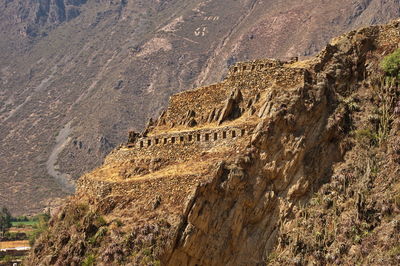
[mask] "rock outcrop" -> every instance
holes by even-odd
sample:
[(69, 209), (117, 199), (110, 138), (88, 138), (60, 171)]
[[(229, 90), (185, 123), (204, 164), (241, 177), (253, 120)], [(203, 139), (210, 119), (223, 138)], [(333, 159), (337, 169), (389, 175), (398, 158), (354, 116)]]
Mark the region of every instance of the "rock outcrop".
[[(235, 64), (231, 68), (229, 74), (221, 83), (180, 93), (171, 97), (169, 107), (157, 121), (152, 121), (141, 135), (131, 133), (127, 144), (116, 149), (107, 156), (104, 165), (79, 178), (77, 194), (52, 217), (49, 228), (36, 243), (26, 264), (77, 264), (90, 261), (106, 265), (128, 264), (167, 265), (263, 265), (268, 262), (277, 264), (328, 263), (354, 263), (353, 259), (362, 257), (359, 246), (348, 247), (345, 239), (335, 239), (344, 261), (328, 248), (318, 249), (324, 239), (311, 228), (309, 234), (316, 234), (319, 242), (311, 243), (291, 234), (290, 228), (297, 224), (311, 198), (319, 193), (343, 193), (333, 188), (338, 170), (355, 158), (347, 158), (359, 145), (354, 135), (366, 125), (365, 115), (357, 111), (355, 94), (363, 95), (366, 116), (374, 112), (371, 104), (376, 86), (385, 87), (378, 79), (384, 75), (379, 69), (379, 63), (383, 56), (397, 49), (400, 41), (400, 19), (387, 25), (364, 28), (335, 39), (316, 57), (305, 61), (286, 62), (267, 59)], [(387, 108), (392, 116), (388, 142), (398, 153), (398, 115), (395, 108), (399, 100), (399, 83), (393, 83), (390, 90), (391, 100)], [(395, 263), (398, 259), (398, 243), (388, 236), (392, 257), (376, 252), (375, 262)], [(355, 204), (361, 220), (368, 224), (369, 210), (364, 197), (360, 194)], [(386, 203), (394, 221), (398, 222), (399, 210)], [(399, 161), (392, 161), (391, 170), (399, 173)], [(391, 180), (393, 187), (399, 187), (398, 175)], [(327, 199), (326, 206), (333, 204)], [(346, 247), (340, 249), (340, 242)]]

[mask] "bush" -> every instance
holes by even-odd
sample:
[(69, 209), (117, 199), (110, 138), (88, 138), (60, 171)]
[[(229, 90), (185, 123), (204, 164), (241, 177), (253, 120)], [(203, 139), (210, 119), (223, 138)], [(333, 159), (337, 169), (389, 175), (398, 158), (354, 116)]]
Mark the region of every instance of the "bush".
[(103, 227), (105, 226), (99, 228), (99, 229), (94, 236), (91, 237), (88, 241), (90, 245), (97, 245), (107, 233), (107, 227)]
[(13, 258), (9, 255), (5, 255), (3, 259), (1, 261), (5, 263), (11, 263), (11, 262)]
[(398, 79), (400, 79), (400, 49), (397, 49), (396, 51), (389, 55), (385, 57), (384, 58), (380, 64), (382, 69), (389, 75)]
[(400, 245), (398, 245), (394, 246), (389, 252), (389, 255), (392, 256), (399, 256), (400, 254)]
[(82, 264), (82, 266), (91, 266), (95, 265), (95, 256), (91, 254), (89, 254), (85, 259)]
[(101, 227), (107, 225), (107, 223), (104, 218), (103, 216), (97, 216), (95, 222), (94, 222), (97, 227)]
[(48, 214), (40, 214), (34, 217), (36, 218), (33, 218), (38, 220), (38, 221), (33, 232), (29, 237), (29, 242), (30, 246), (33, 246), (35, 243), (36, 239), (38, 239), (40, 235), (47, 231), (48, 227), (48, 222), (50, 218), (50, 215)]
[(113, 221), (116, 225), (118, 227), (120, 227), (124, 225), (122, 221), (118, 219), (117, 219)]
[(354, 133), (356, 140), (362, 143), (365, 143), (370, 146), (376, 146), (379, 142), (379, 137), (376, 132), (371, 131), (373, 130), (362, 128), (364, 129), (359, 129), (354, 132)]

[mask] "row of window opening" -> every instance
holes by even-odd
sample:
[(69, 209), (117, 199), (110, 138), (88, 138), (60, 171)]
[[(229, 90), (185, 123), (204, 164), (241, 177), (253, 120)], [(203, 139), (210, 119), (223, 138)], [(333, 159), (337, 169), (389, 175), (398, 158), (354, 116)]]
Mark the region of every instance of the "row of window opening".
[[(253, 66), (242, 66), (241, 69), (242, 71), (251, 70), (251, 71), (255, 70), (257, 66), (255, 65), (251, 65)], [(234, 67), (234, 68), (233, 72), (235, 73), (239, 71), (239, 67)], [(265, 66), (262, 64), (260, 66), (259, 64), (259, 69), (261, 69)]]
[[(169, 139), (170, 139), (170, 143), (174, 144), (175, 143), (179, 140), (180, 143), (183, 143), (185, 140), (185, 136), (178, 136), (180, 137), (161, 138), (151, 139), (146, 140), (148, 141), (142, 140), (141, 140), (139, 144), (141, 148), (145, 146), (146, 143), (148, 145), (147, 146), (163, 144), (167, 144)], [(216, 132), (212, 133), (205, 133), (203, 139), (204, 141), (208, 141), (212, 140), (214, 141), (218, 140), (218, 134), (219, 133)], [(237, 131), (233, 130), (229, 132), (225, 131), (222, 132), (222, 139), (226, 139), (230, 136), (232, 139), (237, 137)], [(191, 141), (195, 140), (199, 143), (202, 139), (201, 135), (200, 133), (193, 135), (187, 135), (187, 141), (189, 142), (193, 142)], [(240, 131), (241, 136), (245, 135), (245, 128)]]
[(257, 64), (253, 65), (246, 65), (239, 67), (237, 66), (233, 68), (233, 72), (235, 73), (239, 71), (239, 70), (243, 71), (250, 70), (248, 71), (253, 71), (257, 69), (261, 70), (265, 67), (271, 66), (273, 64), (262, 64), (256, 65)]

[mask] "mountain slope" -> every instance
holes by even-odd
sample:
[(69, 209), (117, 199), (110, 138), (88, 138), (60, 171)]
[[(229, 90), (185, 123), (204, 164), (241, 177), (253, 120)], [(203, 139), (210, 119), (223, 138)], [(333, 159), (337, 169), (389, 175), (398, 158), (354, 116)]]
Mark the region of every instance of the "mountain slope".
[(399, 220), (400, 166), (399, 161), (400, 99), (399, 80), (390, 77), (379, 68), (384, 56), (400, 48), (400, 19), (386, 25), (363, 28), (334, 39), (317, 56), (304, 61), (254, 60), (233, 65), (224, 81), (173, 95), (166, 110), (140, 134), (131, 133), (129, 142), (111, 152), (102, 166), (79, 178), (77, 194), (53, 215), (49, 229), (40, 236), (27, 261), (28, 265), (51, 265), (91, 263), (109, 265), (190, 265), (339, 264), (371, 264), (394, 265), (399, 263)]
[(323, 1), (265, 1), (256, 0), (230, 1), (193, 1), (181, 0), (147, 1), (95, 1), (47, 0), (41, 1), (16, 0), (3, 2), (0, 8), (0, 84), (1, 88), (0, 101), (0, 164), (2, 168), (0, 175), (0, 201), (16, 213), (39, 212), (44, 206), (57, 205), (55, 199), (63, 197), (72, 191), (72, 180), (101, 163), (106, 154), (124, 140), (128, 129), (142, 130), (148, 119), (158, 114), (165, 106), (171, 94), (200, 85), (209, 84), (218, 80), (227, 73), (227, 67), (237, 61), (266, 57), (288, 58), (294, 56), (311, 55), (320, 49), (332, 36), (359, 26), (380, 22), (399, 16), (399, 4), (398, 0), (384, 1), (337, 1), (330, 3)]

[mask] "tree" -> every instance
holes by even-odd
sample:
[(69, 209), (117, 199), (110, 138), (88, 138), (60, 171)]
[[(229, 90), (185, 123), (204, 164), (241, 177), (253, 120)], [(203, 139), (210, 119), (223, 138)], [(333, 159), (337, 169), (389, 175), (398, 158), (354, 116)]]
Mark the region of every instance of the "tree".
[(4, 207), (0, 209), (0, 231), (2, 235), (3, 237), (5, 233), (11, 226), (12, 226), (11, 221), (12, 218), (10, 213), (6, 207)]

